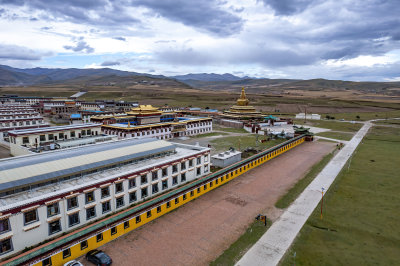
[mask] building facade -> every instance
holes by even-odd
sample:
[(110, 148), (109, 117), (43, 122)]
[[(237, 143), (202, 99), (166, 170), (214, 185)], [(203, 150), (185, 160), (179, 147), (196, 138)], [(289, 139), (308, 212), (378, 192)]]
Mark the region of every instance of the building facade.
[(209, 173), (210, 149), (201, 147), (171, 143), (154, 139), (131, 139), (93, 145), (71, 149), (62, 152), (58, 151), (0, 160), (0, 194), (1, 198), (0, 203), (0, 259), (11, 255), (44, 241), (59, 237), (64, 233), (75, 230), (87, 224), (119, 211), (201, 177)]

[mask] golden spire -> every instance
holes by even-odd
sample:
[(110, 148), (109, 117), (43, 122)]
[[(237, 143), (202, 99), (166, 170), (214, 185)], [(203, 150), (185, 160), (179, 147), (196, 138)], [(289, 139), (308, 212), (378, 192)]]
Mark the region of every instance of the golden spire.
[(237, 105), (240, 106), (247, 106), (249, 102), (250, 101), (246, 98), (245, 89), (243, 86), (242, 89), (240, 97), (237, 101)]

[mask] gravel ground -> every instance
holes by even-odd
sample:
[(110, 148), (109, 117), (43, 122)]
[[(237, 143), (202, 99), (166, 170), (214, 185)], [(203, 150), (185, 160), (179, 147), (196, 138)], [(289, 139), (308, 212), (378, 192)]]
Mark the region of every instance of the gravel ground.
[[(244, 233), (248, 226), (254, 219), (257, 214), (264, 213), (274, 221), (281, 215), (281, 211), (274, 207), (275, 202), (298, 180), (302, 178), (311, 166), (320, 160), (326, 154), (332, 150), (335, 144), (327, 142), (307, 142), (261, 166), (257, 167), (219, 188), (150, 223), (143, 226), (120, 238), (101, 247), (105, 252), (111, 256), (115, 265), (207, 265), (216, 258), (240, 236)], [(90, 265), (85, 259), (80, 258), (81, 263)]]

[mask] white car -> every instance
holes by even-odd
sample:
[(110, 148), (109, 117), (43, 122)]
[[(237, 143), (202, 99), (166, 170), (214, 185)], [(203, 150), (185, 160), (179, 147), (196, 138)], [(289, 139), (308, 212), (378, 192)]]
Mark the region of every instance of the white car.
[(78, 261), (74, 260), (70, 261), (64, 264), (64, 266), (84, 266), (83, 264)]

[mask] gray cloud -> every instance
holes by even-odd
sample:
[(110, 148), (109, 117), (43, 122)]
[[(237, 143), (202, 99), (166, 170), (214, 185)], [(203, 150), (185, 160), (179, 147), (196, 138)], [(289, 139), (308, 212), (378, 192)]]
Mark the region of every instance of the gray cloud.
[(122, 37), (113, 37), (113, 39), (122, 41), (126, 41), (126, 38)]
[(105, 62), (101, 63), (101, 66), (113, 66), (120, 65), (121, 63), (117, 61), (103, 61)]
[(62, 19), (75, 22), (105, 27), (113, 27), (113, 28), (135, 24), (140, 24), (140, 21), (127, 11), (127, 7), (136, 7), (140, 6), (148, 8), (153, 13), (174, 21), (180, 22), (188, 26), (193, 27), (221, 36), (227, 36), (238, 33), (242, 29), (243, 23), (241, 18), (219, 7), (224, 3), (217, 0), (199, 1), (173, 0), (118, 0), (114, 1), (100, 0), (89, 0), (85, 1), (69, 0), (60, 1), (58, 0), (18, 0), (14, 1), (6, 0), (0, 0), (0, 3), (12, 6), (26, 6), (34, 10), (38, 10), (48, 12), (40, 18), (47, 20), (58, 20)]
[(169, 0), (165, 0), (161, 1), (157, 0), (133, 0), (134, 3), (151, 9), (157, 14), (174, 21), (180, 22), (186, 25), (210, 32), (220, 36), (227, 36), (238, 33), (242, 30), (243, 20), (239, 17), (220, 8), (221, 2), (212, 0), (206, 1)]
[(67, 45), (63, 46), (65, 49), (74, 51), (75, 52), (79, 52), (92, 53), (94, 52), (94, 48), (90, 47), (83, 39), (83, 37), (79, 37), (75, 42), (76, 45), (74, 46)]
[(304, 10), (314, 2), (313, 0), (261, 0), (265, 3), (264, 4), (268, 5), (273, 8), (276, 14), (281, 15), (290, 15), (304, 11)]
[(50, 53), (40, 53), (28, 48), (15, 45), (12, 45), (0, 44), (0, 59), (17, 60), (24, 60), (31, 61), (38, 60), (42, 59), (42, 57), (50, 55)]

